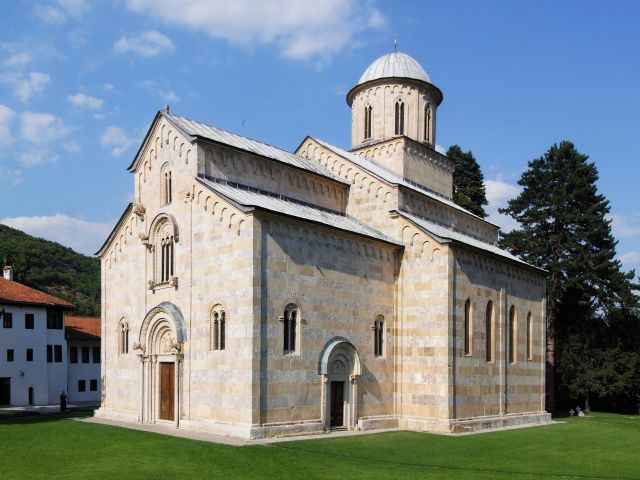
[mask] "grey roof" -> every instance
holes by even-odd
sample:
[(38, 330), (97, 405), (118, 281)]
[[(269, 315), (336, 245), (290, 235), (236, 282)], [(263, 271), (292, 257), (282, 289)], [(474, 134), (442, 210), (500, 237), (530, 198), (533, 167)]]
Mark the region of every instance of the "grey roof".
[(397, 245), (402, 244), (367, 226), (350, 217), (294, 200), (285, 196), (271, 193), (249, 187), (198, 177), (200, 182), (229, 201), (245, 210), (249, 207), (255, 207), (288, 216), (321, 224), (330, 227), (373, 238)]
[(450, 207), (477, 218), (496, 227), (498, 226), (478, 216), (456, 204), (445, 196), (429, 190), (425, 187), (409, 181), (386, 169), (376, 164), (365, 157), (360, 157), (352, 153), (339, 148), (318, 139), (311, 137), (317, 142), (364, 169), (379, 178), (389, 183), (403, 186), (434, 199)]
[(398, 213), (429, 233), (433, 235), (440, 241), (451, 241), (467, 245), (501, 257), (525, 266), (537, 269), (542, 270), (525, 262), (518, 257), (513, 255), (507, 251), (502, 249), (496, 245), (485, 242), (465, 234), (455, 231), (450, 228), (399, 209)]
[(202, 137), (217, 142), (260, 155), (292, 166), (298, 168), (306, 170), (325, 177), (344, 183), (348, 183), (343, 179), (334, 175), (327, 169), (319, 163), (299, 156), (276, 147), (235, 134), (201, 123), (179, 116), (166, 112), (160, 113), (177, 128), (181, 130), (187, 135), (193, 137)]
[(365, 71), (360, 78), (357, 85), (373, 80), (384, 78), (410, 78), (432, 83), (429, 76), (419, 62), (407, 54), (400, 52), (393, 52), (384, 55), (375, 60)]

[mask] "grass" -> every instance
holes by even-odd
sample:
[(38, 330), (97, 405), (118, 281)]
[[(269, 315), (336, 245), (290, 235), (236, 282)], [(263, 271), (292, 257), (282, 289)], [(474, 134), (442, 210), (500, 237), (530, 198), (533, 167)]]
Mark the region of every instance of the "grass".
[(86, 478), (171, 478), (244, 479), (297, 478), (308, 480), (319, 478), (370, 479), (515, 479), (519, 478), (640, 479), (640, 417), (599, 413), (583, 418), (572, 417), (550, 426), (454, 437), (406, 432), (396, 432), (340, 438), (325, 438), (283, 443), (237, 447), (190, 440), (144, 432), (74, 421), (71, 417), (86, 414), (81, 411), (64, 414), (18, 418), (3, 418), (0, 422), (0, 475), (3, 480), (29, 478), (65, 479)]

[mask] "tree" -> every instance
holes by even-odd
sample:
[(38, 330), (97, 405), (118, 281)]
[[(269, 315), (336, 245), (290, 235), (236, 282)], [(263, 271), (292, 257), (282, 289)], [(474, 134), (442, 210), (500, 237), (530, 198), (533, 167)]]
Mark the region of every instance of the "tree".
[(488, 205), (484, 183), (484, 177), (479, 165), (473, 155), (471, 151), (465, 152), (457, 145), (452, 145), (447, 151), (446, 155), (454, 162), (453, 185), (453, 201), (462, 207), (483, 218), (487, 216), (483, 206)]
[[(617, 371), (611, 369), (611, 359), (625, 358), (624, 354), (614, 351), (622, 341), (624, 328), (620, 329), (616, 325), (628, 323), (638, 305), (638, 297), (633, 291), (639, 287), (633, 283), (634, 272), (624, 273), (615, 257), (616, 240), (612, 237), (610, 222), (606, 217), (610, 210), (608, 201), (597, 192), (596, 182), (598, 178), (596, 167), (568, 141), (554, 145), (541, 157), (533, 160), (518, 182), (524, 190), (500, 212), (511, 215), (521, 226), (501, 238), (501, 245), (525, 260), (548, 271), (547, 295), (548, 361), (559, 387), (564, 386), (569, 395), (578, 396), (587, 403), (592, 396), (601, 397), (616, 394), (612, 386), (627, 374), (626, 370), (613, 380)], [(554, 388), (548, 383), (547, 388)]]

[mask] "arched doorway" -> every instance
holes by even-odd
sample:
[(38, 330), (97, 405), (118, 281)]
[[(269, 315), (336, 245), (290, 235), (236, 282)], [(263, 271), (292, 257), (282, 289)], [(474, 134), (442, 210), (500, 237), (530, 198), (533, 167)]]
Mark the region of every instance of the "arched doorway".
[(173, 422), (178, 427), (180, 418), (182, 350), (186, 339), (183, 318), (179, 309), (174, 305), (168, 302), (163, 302), (148, 312), (142, 324), (138, 342), (133, 346), (141, 361), (141, 388), (139, 421), (143, 423), (155, 423), (159, 421)]
[(321, 417), (326, 429), (341, 428), (354, 429), (357, 424), (357, 381), (360, 374), (360, 362), (356, 348), (346, 339), (337, 337), (327, 342), (321, 353), (319, 365), (319, 373), (323, 378)]

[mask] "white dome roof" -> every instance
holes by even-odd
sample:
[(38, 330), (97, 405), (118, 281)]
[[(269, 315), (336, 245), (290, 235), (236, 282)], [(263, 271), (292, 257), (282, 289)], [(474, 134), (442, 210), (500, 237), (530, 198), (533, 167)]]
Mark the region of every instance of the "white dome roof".
[(384, 55), (375, 60), (365, 71), (360, 78), (357, 85), (373, 80), (384, 78), (391, 78), (396, 77), (417, 79), (431, 84), (430, 78), (420, 63), (410, 56), (401, 52), (393, 52)]

